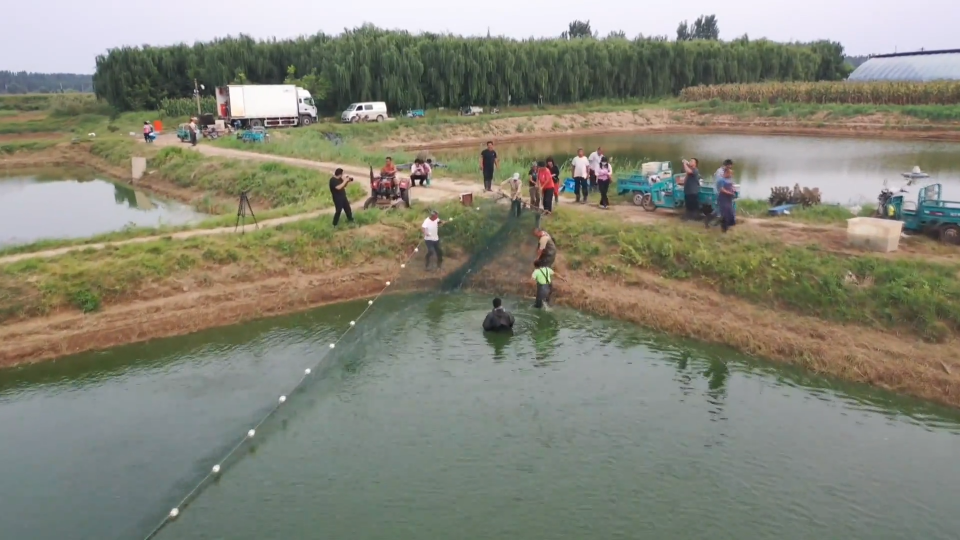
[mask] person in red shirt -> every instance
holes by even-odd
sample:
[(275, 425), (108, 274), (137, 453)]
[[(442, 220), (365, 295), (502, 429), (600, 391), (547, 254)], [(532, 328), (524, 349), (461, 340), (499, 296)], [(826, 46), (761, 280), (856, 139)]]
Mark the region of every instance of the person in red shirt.
[(552, 212), (553, 208), (553, 203), (554, 197), (558, 195), (558, 188), (550, 169), (541, 160), (538, 164), (538, 180), (539, 186), (542, 196), (543, 209), (547, 212)]

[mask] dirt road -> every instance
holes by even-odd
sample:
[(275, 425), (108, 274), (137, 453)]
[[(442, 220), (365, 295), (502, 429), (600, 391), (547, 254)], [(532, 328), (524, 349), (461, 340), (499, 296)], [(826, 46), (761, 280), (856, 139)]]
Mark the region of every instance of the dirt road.
[[(764, 236), (791, 245), (817, 245), (824, 251), (845, 254), (863, 254), (848, 246), (845, 229), (828, 225), (818, 226), (779, 220), (738, 218), (739, 227), (751, 230)], [(171, 134), (160, 136), (155, 144), (162, 146), (180, 145), (208, 156), (258, 161), (283, 163), (293, 166), (331, 172), (340, 166), (348, 174), (359, 178), (357, 183), (369, 191), (369, 184), (365, 180), (370, 172), (361, 167), (224, 148), (203, 144), (193, 147), (183, 145)], [(43, 251), (0, 257), (0, 265), (35, 258), (48, 258), (79, 250), (92, 249), (155, 241), (163, 238), (182, 239), (200, 236), (234, 233), (233, 226), (211, 229), (198, 229), (119, 241), (71, 246)], [(625, 222), (652, 225), (676, 218), (676, 214), (667, 210), (646, 212), (632, 205), (618, 205), (604, 211), (595, 206), (575, 204), (571, 198), (562, 197), (556, 209), (560, 212), (572, 210), (577, 211), (613, 213)], [(412, 198), (414, 202), (436, 202), (457, 199), (460, 194), (477, 192), (478, 183), (448, 178), (434, 178), (430, 187), (414, 188)], [(921, 238), (904, 238), (897, 252), (880, 255), (891, 258), (916, 257), (954, 263), (960, 261), (960, 255), (956, 249), (943, 251), (936, 245)], [(332, 209), (261, 221), (260, 227), (273, 227), (331, 213)], [(251, 230), (252, 225), (247, 225), (243, 230)]]

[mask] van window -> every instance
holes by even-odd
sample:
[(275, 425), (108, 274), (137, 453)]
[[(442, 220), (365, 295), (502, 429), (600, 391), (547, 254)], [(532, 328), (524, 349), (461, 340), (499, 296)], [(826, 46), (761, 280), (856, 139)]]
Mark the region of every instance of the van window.
[(370, 111), (368, 110), (373, 110), (373, 105), (371, 104), (365, 104), (364, 107), (364, 109)]

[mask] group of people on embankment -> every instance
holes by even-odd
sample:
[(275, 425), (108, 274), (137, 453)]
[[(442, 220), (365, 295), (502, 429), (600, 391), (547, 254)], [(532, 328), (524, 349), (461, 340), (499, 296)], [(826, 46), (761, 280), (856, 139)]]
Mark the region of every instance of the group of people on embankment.
[[(591, 191), (598, 190), (600, 194), (599, 208), (609, 209), (608, 191), (613, 177), (613, 170), (608, 158), (603, 153), (602, 148), (599, 148), (586, 157), (582, 148), (578, 149), (576, 156), (570, 160), (569, 166), (573, 178), (576, 203), (587, 205)], [(526, 180), (531, 207), (549, 212), (553, 211), (563, 184), (560, 178), (561, 169), (552, 156), (540, 161), (532, 162)], [(483, 178), (485, 191), (492, 191), (492, 183), (494, 175), (499, 166), (499, 158), (492, 141), (488, 141), (485, 149), (481, 152), (479, 165)], [(502, 183), (502, 187), (508, 189), (512, 200), (519, 201), (522, 196), (516, 185), (521, 181), (520, 173), (515, 173), (512, 177)]]

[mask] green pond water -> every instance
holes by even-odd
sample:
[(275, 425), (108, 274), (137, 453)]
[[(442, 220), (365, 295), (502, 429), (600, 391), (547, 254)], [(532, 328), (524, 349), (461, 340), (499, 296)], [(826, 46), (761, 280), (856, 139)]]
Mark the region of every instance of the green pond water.
[[(517, 158), (525, 161), (553, 156), (559, 162), (569, 162), (580, 146), (588, 154), (601, 146), (607, 156), (612, 158), (615, 172), (621, 162), (632, 168), (643, 161), (671, 161), (679, 173), (681, 158), (698, 158), (701, 162), (701, 172), (709, 178), (727, 157), (735, 161), (735, 180), (740, 183), (743, 196), (750, 198), (768, 198), (772, 186), (820, 187), (824, 202), (847, 204), (874, 203), (886, 179), (894, 186), (904, 183), (901, 174), (919, 166), (931, 176), (925, 183), (940, 182), (944, 184), (944, 197), (960, 201), (960, 144), (943, 142), (773, 136), (670, 134), (568, 136), (496, 145), (501, 157)], [(441, 161), (453, 157), (478, 159), (481, 147), (439, 149), (434, 152)]]
[(181, 203), (161, 200), (129, 186), (100, 179), (93, 173), (81, 171), (53, 170), (34, 173), (20, 173), (5, 176), (0, 171), (0, 247), (29, 243), (44, 239), (81, 238), (114, 231), (130, 226), (180, 225), (201, 220), (204, 215)]
[(479, 329), (489, 298), (458, 293), (383, 297), (332, 353), (327, 346), (366, 306), (365, 302), (336, 305), (305, 313), (0, 371), (0, 426), (1, 538), (18, 539), (141, 539), (302, 376), (304, 369), (324, 360), (323, 366), (258, 431), (256, 436), (158, 537), (163, 540), (301, 538), (420, 540), (428, 538), (539, 539), (629, 538), (634, 539), (955, 539), (960, 528), (960, 418), (956, 413), (750, 360), (729, 351), (671, 339), (630, 326), (563, 309), (543, 313), (508, 299), (518, 321), (516, 335), (487, 337)]

